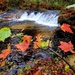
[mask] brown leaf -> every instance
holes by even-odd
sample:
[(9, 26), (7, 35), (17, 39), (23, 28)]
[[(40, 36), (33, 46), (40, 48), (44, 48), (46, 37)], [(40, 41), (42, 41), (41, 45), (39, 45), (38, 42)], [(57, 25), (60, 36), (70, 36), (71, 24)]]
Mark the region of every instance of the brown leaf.
[(38, 70), (34, 75), (42, 75), (42, 70)]

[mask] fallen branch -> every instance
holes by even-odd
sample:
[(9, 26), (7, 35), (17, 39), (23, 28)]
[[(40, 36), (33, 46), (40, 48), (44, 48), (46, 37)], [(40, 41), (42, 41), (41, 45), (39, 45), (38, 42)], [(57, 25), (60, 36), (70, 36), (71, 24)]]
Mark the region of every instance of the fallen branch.
[(75, 70), (74, 69), (63, 57), (56, 52), (51, 48), (49, 48), (50, 50), (51, 51), (57, 55), (59, 57), (66, 62), (73, 71), (75, 74)]

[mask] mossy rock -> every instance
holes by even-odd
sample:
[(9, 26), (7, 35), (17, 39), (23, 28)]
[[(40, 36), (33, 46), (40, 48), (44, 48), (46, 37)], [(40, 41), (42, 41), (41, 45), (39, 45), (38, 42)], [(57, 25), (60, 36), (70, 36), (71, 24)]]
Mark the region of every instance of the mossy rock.
[(64, 23), (70, 24), (71, 26), (75, 26), (75, 9), (65, 9), (61, 11), (63, 12), (59, 15), (58, 22), (59, 23), (62, 25)]

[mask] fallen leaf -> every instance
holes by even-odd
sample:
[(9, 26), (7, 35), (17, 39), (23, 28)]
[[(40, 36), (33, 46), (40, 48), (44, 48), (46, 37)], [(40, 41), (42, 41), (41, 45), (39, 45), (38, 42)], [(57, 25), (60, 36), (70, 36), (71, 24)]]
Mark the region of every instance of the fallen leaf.
[(31, 42), (32, 36), (25, 35), (23, 38), (23, 43), (28, 43), (26, 42), (30, 43)]
[(17, 51), (22, 51), (23, 52), (28, 49), (28, 48), (30, 44), (31, 43), (22, 43), (24, 42), (14, 45), (20, 50)]
[(34, 49), (41, 48), (45, 49), (49, 46), (50, 42), (49, 40), (45, 41), (42, 39), (42, 35), (38, 34), (36, 37), (36, 41), (34, 43), (33, 49), (34, 47)]
[(0, 65), (1, 67), (5, 66), (5, 60), (1, 62), (0, 61)]
[(36, 37), (36, 41), (41, 41), (42, 39), (42, 35), (40, 34), (39, 33)]
[(74, 34), (72, 30), (71, 29), (69, 24), (64, 24), (60, 27), (62, 31), (67, 32)]
[(30, 65), (26, 65), (25, 69), (28, 70), (32, 69), (31, 68), (31, 66)]
[(36, 36), (36, 40), (35, 40), (33, 48), (36, 49), (41, 47), (41, 44), (42, 36), (43, 35), (39, 34)]
[(67, 65), (65, 65), (65, 71), (69, 71), (70, 69), (71, 68)]
[(42, 70), (38, 70), (34, 75), (42, 75)]
[(23, 41), (21, 43), (17, 44), (14, 45), (20, 50), (17, 51), (22, 51), (23, 52), (28, 49), (29, 46), (32, 38), (31, 36), (26, 35), (23, 37)]
[(70, 42), (72, 41), (66, 42), (60, 41), (60, 43), (61, 45), (57, 47), (61, 48), (64, 52), (68, 52), (69, 51), (73, 53), (75, 53), (73, 50), (74, 48), (72, 43)]
[(10, 54), (10, 50), (8, 49), (2, 50), (2, 53), (0, 54), (0, 58), (4, 59)]
[(10, 37), (11, 36), (11, 32), (10, 28), (6, 27), (2, 28), (0, 30), (0, 41), (4, 42), (6, 38)]
[(36, 49), (41, 47), (41, 41), (37, 42), (34, 42), (34, 44), (33, 48)]

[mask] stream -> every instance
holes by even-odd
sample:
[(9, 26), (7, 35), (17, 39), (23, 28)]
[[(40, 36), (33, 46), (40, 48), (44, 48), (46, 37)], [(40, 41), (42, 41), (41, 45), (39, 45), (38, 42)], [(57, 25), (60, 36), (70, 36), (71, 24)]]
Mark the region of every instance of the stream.
[[(46, 40), (47, 38), (51, 39), (53, 37), (54, 33), (57, 29), (58, 27), (59, 29), (60, 24), (58, 24), (58, 19), (60, 11), (58, 10), (51, 10), (43, 11), (39, 11), (23, 10), (13, 9), (9, 11), (2, 14), (0, 14), (0, 28), (5, 27), (10, 27), (12, 31), (12, 34), (21, 32), (21, 30), (24, 30), (24, 34), (29, 35), (34, 37), (38, 34), (42, 34), (42, 36), (44, 36)], [(51, 58), (50, 53), (49, 55), (49, 50), (43, 50), (39, 49), (33, 53), (32, 49), (31, 51), (29, 50), (24, 53), (26, 54), (24, 54), (21, 52), (18, 53), (16, 52), (12, 54), (11, 53), (7, 59), (8, 61), (12, 62), (19, 67), (16, 68), (16, 69), (14, 68), (10, 71), (11, 70), (7, 71), (10, 73), (8, 74), (14, 75), (16, 71), (15, 70), (18, 68), (25, 68), (26, 65), (29, 60), (32, 61), (33, 61), (33, 59), (43, 60), (49, 57)], [(15, 48), (16, 49), (13, 45), (14, 44), (19, 42), (17, 41), (19, 41), (21, 37), (17, 38), (19, 37), (15, 38), (14, 38), (10, 40), (10, 39), (10, 38), (5, 41), (7, 43), (2, 43), (2, 45), (3, 47), (0, 47), (1, 51), (2, 50), (4, 46), (5, 46), (4, 50), (6, 47), (6, 45), (4, 44), (9, 43), (9, 40), (11, 43), (11, 47), (13, 53)], [(69, 56), (67, 59), (72, 66), (75, 65), (75, 61), (74, 57), (75, 55), (71, 56), (71, 59)], [(31, 61), (30, 65), (32, 66), (34, 65)], [(71, 61), (72, 59), (73, 63)], [(1, 42), (0, 44), (1, 46)]]

